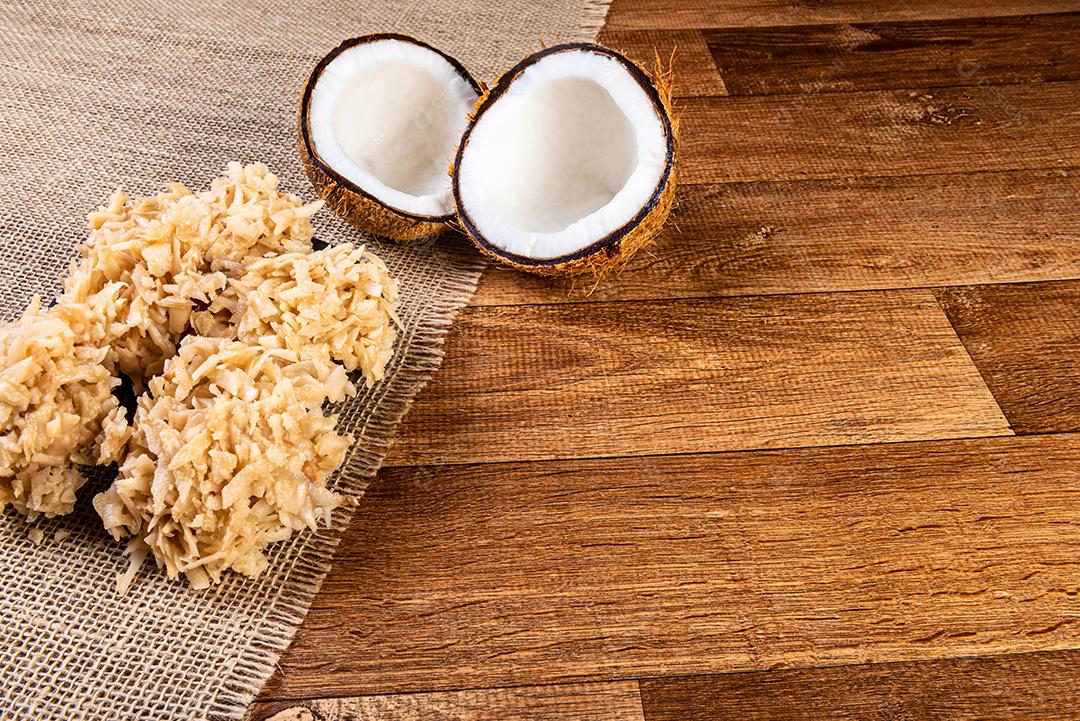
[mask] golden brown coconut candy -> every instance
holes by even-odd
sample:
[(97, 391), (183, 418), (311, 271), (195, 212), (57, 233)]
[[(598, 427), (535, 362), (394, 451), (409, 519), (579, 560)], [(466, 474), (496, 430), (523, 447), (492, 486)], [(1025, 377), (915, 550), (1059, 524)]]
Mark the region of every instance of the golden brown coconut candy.
[(321, 201), (304, 205), (296, 196), (279, 192), (277, 179), (263, 164), (242, 165), (230, 162), (225, 175), (214, 180), (207, 191), (195, 194), (177, 182), (155, 197), (133, 199), (117, 191), (106, 205), (89, 215), (90, 237), (79, 249), (83, 259), (73, 267), (65, 283), (65, 302), (80, 303), (111, 282), (123, 283), (115, 326), (119, 333), (110, 340), (110, 356), (122, 371), (138, 381), (160, 373), (165, 360), (174, 354), (181, 334), (187, 330), (191, 313), (198, 304), (209, 304), (226, 285), (228, 278), (241, 275), (249, 261), (274, 253), (310, 250), (312, 233), (310, 218), (322, 205)]
[(303, 355), (338, 361), (349, 371), (361, 370), (369, 386), (382, 378), (393, 351), (395, 312), (399, 287), (380, 258), (352, 244), (344, 244), (309, 253), (288, 253), (251, 262), (244, 275), (231, 281), (228, 289), (220, 294), (207, 311), (194, 314), (194, 326), (201, 335), (232, 337), (248, 342), (287, 348)]
[(325, 487), (327, 476), (341, 464), (353, 439), (334, 433), (336, 417), (324, 415), (320, 408), (324, 401), (337, 402), (356, 393), (343, 367), (333, 362), (303, 357), (291, 350), (253, 345), (240, 341), (192, 336), (182, 342), (178, 354), (165, 363), (164, 374), (149, 381), (149, 392), (139, 399), (129, 451), (116, 481), (92, 502), (109, 532), (117, 539), (131, 537), (132, 567), (118, 585), (124, 592), (147, 551), (173, 578), (183, 573), (194, 588), (202, 588), (217, 581), (228, 568), (255, 577), (268, 565), (262, 551), (268, 544), (288, 538), (294, 531), (329, 523), (330, 514), (343, 500)]
[(123, 413), (111, 391), (120, 381), (114, 376), (105, 343), (111, 332), (110, 324), (123, 304), (120, 284), (109, 284), (81, 303), (63, 303), (44, 311), (36, 297), (20, 319), (0, 326), (0, 510), (9, 504), (33, 520), (39, 513), (49, 517), (72, 512), (76, 491), (87, 481), (76, 464), (108, 463), (118, 459), (130, 432)]

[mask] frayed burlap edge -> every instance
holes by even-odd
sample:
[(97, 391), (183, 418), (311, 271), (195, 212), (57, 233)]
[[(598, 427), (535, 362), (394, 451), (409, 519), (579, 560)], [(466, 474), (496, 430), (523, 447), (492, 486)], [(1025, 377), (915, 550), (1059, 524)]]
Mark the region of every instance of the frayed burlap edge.
[[(290, 571), (280, 597), (263, 619), (253, 619), (260, 629), (223, 682), (209, 707), (211, 719), (240, 719), (273, 672), (278, 658), (289, 645), (330, 569), (335, 551), (353, 516), (352, 508), (335, 512), (331, 529), (312, 536)], [(358, 499), (381, 465), (390, 446), (395, 428), (407, 412), (417, 394), (440, 367), (444, 354), (443, 341), (457, 314), (470, 299), (487, 264), (482, 258), (466, 260), (463, 269), (443, 278), (424, 324), (416, 330), (410, 346), (410, 356), (401, 366), (396, 376), (380, 388), (380, 419), (372, 420), (364, 430), (365, 446), (361, 451), (363, 462), (351, 462), (349, 466), (364, 466), (374, 469), (367, 475), (340, 474), (337, 489)]]
[[(212, 719), (240, 719), (273, 673), (278, 658), (287, 649), (331, 567), (334, 553), (353, 516), (352, 509), (335, 514), (331, 532), (317, 535), (292, 568), (281, 597), (260, 624), (260, 631), (241, 655), (232, 671), (224, 680), (209, 708)], [(395, 378), (385, 385), (383, 412), (380, 419), (369, 426), (371, 447), (364, 450), (374, 471), (367, 477), (342, 478), (341, 489), (359, 498), (381, 465), (389, 448), (395, 428), (408, 411), (414, 398), (440, 367), (444, 354), (443, 341), (459, 311), (464, 308), (475, 291), (481, 274), (489, 262), (479, 256), (466, 265), (464, 271), (445, 277), (425, 326), (416, 330), (417, 337), (411, 348), (412, 356)], [(595, 38), (603, 27), (612, 0), (586, 0), (581, 32)]]
[[(11, 283), (0, 292), (5, 314), (14, 313), (32, 292), (45, 292), (63, 269), (67, 228), (52, 218), (87, 209), (87, 168), (126, 185), (182, 178), (199, 186), (199, 179), (183, 177), (188, 168), (220, 169), (204, 159), (267, 160), (275, 170), (284, 156), (278, 151), (253, 157), (263, 125), (237, 129), (233, 116), (256, 118), (269, 107), (281, 118), (280, 92), (265, 100), (250, 61), (260, 56), (289, 58), (275, 68), (298, 67), (318, 46), (327, 48), (361, 23), (343, 14), (327, 23), (318, 42), (305, 35), (284, 43), (277, 25), (285, 12), (260, 14), (263, 36), (245, 7), (207, 5), (201, 13), (185, 13), (182, 7), (135, 4), (125, 15), (110, 8), (17, 3), (0, 9), (0, 29), (11, 71), (7, 86), (14, 89), (5, 120), (16, 119), (5, 179), (18, 203), (0, 210), (0, 236), (24, 239), (0, 257), (0, 273)], [(140, 620), (132, 603), (100, 602), (98, 611), (122, 606), (127, 624), (146, 619), (148, 626), (119, 625), (97, 635), (94, 615), (21, 581), (20, 573), (38, 574), (61, 594), (72, 579), (40, 570), (51, 549), (22, 550), (38, 564), (29, 570), (8, 563), (13, 596), (0, 598), (5, 613), (14, 614), (2, 637), (7, 647), (0, 654), (0, 719), (240, 719), (274, 671), (331, 567), (333, 555), (353, 517), (349, 510), (335, 515), (330, 529), (295, 537), (279, 555), (281, 574), (263, 584), (261, 602), (211, 628), (184, 626), (185, 639), (204, 637), (207, 651), (216, 638), (237, 639), (224, 655), (188, 654), (185, 662), (207, 665), (162, 676), (162, 686), (154, 685), (161, 662), (138, 639), (168, 642), (168, 610)], [(349, 431), (361, 438), (333, 482), (335, 489), (359, 499), (386, 455), (395, 428), (417, 394), (441, 364), (445, 334), (474, 291), (487, 262), (452, 235), (431, 245), (447, 262), (427, 264), (417, 308), (401, 339), (402, 357), (392, 375), (364, 396), (378, 411), (370, 415), (344, 407)], [(157, 155), (143, 167), (129, 167), (126, 159), (147, 151), (125, 145), (125, 134), (151, 144), (172, 126), (157, 109), (178, 109), (191, 98), (164, 85), (146, 84), (147, 98), (131, 99), (122, 80), (147, 72), (138, 53), (160, 47), (191, 65), (188, 73), (226, 73), (240, 88), (210, 81), (193, 84), (206, 111), (178, 117), (177, 134), (182, 139), (175, 156)], [(593, 39), (605, 21), (609, 0), (568, 0), (567, 21), (531, 38), (529, 26), (518, 26), (513, 47), (528, 55), (530, 42)], [(514, 63), (503, 39), (478, 43), (472, 59), (484, 78)], [(399, 3), (379, 21), (418, 32), (430, 10)], [(106, 580), (113, 569), (95, 566), (95, 585), (83, 582), (74, 599), (110, 599)], [(69, 143), (82, 127), (106, 139), (89, 153)], [(132, 113), (147, 115), (151, 123), (112, 134)], [(66, 90), (83, 70), (82, 50), (97, 61), (86, 65), (85, 90)], [(39, 185), (49, 188), (42, 203), (29, 202), (19, 194)], [(222, 28), (245, 30), (245, 55), (237, 56), (234, 39)], [(307, 197), (296, 172), (286, 170), (289, 189)], [(171, 11), (144, 26), (133, 20), (139, 13)], [(100, 532), (96, 539), (79, 530), (83, 541), (106, 542), (93, 518), (79, 519)], [(69, 134), (41, 132), (40, 126), (54, 121)], [(73, 556), (79, 553), (57, 544), (52, 554)], [(143, 573), (160, 582), (160, 572), (149, 564)], [(215, 591), (248, 581), (230, 577)], [(84, 102), (89, 96), (108, 103), (100, 109)], [(137, 703), (117, 703), (117, 694), (129, 694)], [(198, 679), (198, 691), (176, 680)], [(225, 104), (233, 109), (228, 116), (213, 109)], [(117, 77), (101, 71), (116, 65)], [(18, 121), (31, 112), (36, 122)], [(76, 37), (80, 53), (71, 51)]]

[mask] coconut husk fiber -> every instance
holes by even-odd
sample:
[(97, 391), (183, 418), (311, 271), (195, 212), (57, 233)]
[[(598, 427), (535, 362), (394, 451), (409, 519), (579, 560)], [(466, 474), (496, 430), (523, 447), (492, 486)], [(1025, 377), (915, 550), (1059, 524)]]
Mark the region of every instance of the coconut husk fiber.
[[(3, 152), (0, 156), (0, 321), (16, 318), (35, 292), (51, 298), (85, 234), (85, 214), (104, 202), (116, 185), (136, 194), (154, 194), (172, 180), (200, 190), (232, 160), (266, 163), (289, 191), (314, 199), (296, 153), (296, 109), (303, 82), (318, 59), (347, 37), (382, 31), (409, 33), (455, 56), (481, 81), (488, 81), (546, 42), (592, 40), (604, 19), (605, 0), (438, 1), (431, 4), (385, 0), (330, 5), (279, 0), (215, 3), (204, 0), (60, 3), (15, 1), (0, 5)], [(254, 581), (235, 575), (208, 591), (194, 591), (146, 563), (127, 597), (115, 594), (115, 578), (127, 566), (122, 547), (107, 535), (88, 501), (110, 478), (102, 472), (81, 490), (75, 514), (38, 523), (45, 542), (31, 542), (24, 519), (10, 511), (0, 517), (0, 719), (55, 720), (240, 719), (292, 638), (327, 570), (348, 514), (338, 513), (332, 530), (301, 534), (271, 548), (269, 569)], [(374, 475), (409, 401), (440, 363), (443, 335), (474, 289), (484, 262), (454, 234), (423, 244), (392, 244), (365, 237), (325, 209), (315, 218), (317, 237), (326, 242), (368, 243), (400, 281), (403, 297), (398, 351), (385, 381), (340, 407), (342, 429), (359, 438), (331, 486), (357, 498)]]

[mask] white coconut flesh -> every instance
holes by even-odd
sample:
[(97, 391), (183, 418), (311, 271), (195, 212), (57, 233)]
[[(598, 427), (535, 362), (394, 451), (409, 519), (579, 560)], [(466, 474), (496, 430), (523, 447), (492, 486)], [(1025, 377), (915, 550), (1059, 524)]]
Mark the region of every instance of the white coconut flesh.
[(491, 247), (527, 259), (548, 260), (568, 256), (595, 243), (627, 224), (652, 200), (668, 163), (668, 136), (661, 112), (628, 68), (612, 57), (582, 49), (548, 54), (523, 70), (477, 119), (458, 161), (458, 210), (466, 215), (472, 231)]
[(388, 207), (421, 217), (445, 217), (454, 212), (448, 168), (477, 97), (475, 90), (447, 59), (429, 48), (398, 39), (378, 39), (345, 49), (324, 67), (312, 90), (308, 114), (310, 138), (315, 151), (326, 165)]

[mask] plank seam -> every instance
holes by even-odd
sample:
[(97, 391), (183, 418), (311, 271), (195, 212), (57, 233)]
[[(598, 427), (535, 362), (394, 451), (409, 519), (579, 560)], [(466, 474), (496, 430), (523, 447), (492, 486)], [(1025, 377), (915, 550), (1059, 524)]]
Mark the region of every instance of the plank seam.
[[(724, 95), (676, 95), (676, 104), (681, 100), (741, 98), (799, 98), (825, 96), (840, 96), (871, 93), (898, 93), (943, 90), (992, 90), (996, 88), (1026, 86), (1042, 86), (1075, 83), (1080, 82), (1080, 78), (1001, 81), (986, 84), (958, 83), (910, 86), (904, 86), (872, 88), (868, 87), (852, 89), (821, 89), (810, 92), (806, 91), (777, 93), (742, 93), (729, 91)], [(729, 87), (725, 81), (725, 88)]]
[(1080, 439), (1080, 431), (1051, 431), (1045, 432), (997, 434), (980, 436), (962, 436), (927, 439), (906, 439), (863, 443), (835, 444), (734, 449), (677, 453), (650, 453), (624, 456), (610, 455), (562, 457), (555, 458), (432, 463), (384, 464), (382, 468), (399, 470), (433, 468), (448, 468), (478, 466), (536, 464), (631, 460), (646, 458), (687, 458), (705, 456), (719, 456), (751, 453), (756, 454), (837, 449), (851, 449), (881, 446), (946, 444), (972, 441), (1012, 439), (1032, 439), (1065, 436), (1074, 436)]
[(316, 701), (375, 698), (397, 696), (416, 696), (420, 695), (462, 693), (524, 689), (555, 688), (569, 686), (587, 687), (634, 683), (640, 697), (640, 685), (636, 676), (627, 678), (593, 679), (578, 681), (557, 681), (533, 683), (519, 683), (504, 685), (477, 687), (444, 687), (420, 689), (411, 689), (406, 691), (383, 693), (364, 693), (333, 696), (315, 695), (308, 694), (293, 696), (270, 696), (257, 698), (255, 703), (300, 703)]
[(807, 296), (842, 295), (903, 292), (908, 291), (931, 291), (950, 288), (1064, 284), (1080, 281), (1080, 276), (1063, 278), (1055, 278), (1043, 280), (1023, 280), (949, 284), (900, 286), (894, 286), (878, 288), (857, 288), (845, 290), (802, 291), (721, 295), (663, 296), (652, 298), (607, 299), (591, 300), (584, 298), (559, 302), (472, 304), (465, 306), (471, 310), (476, 309), (552, 307), (557, 308), (577, 305), (651, 303), (668, 303), (716, 300), (783, 298)]
[(634, 679), (634, 683), (637, 693), (638, 702), (641, 713), (641, 717), (642, 721), (649, 721), (649, 716), (645, 708), (643, 692), (641, 688), (641, 683), (640, 679)]
[(850, 24), (866, 25), (870, 24), (877, 26), (893, 23), (913, 22), (917, 20), (926, 23), (968, 20), (994, 20), (1000, 18), (1029, 18), (1076, 15), (1068, 10), (1060, 12), (1038, 12), (1013, 15), (993, 15), (971, 16), (939, 15), (914, 19), (892, 18), (866, 18), (863, 22), (855, 23), (831, 22), (794, 24), (790, 23), (723, 25), (700, 26), (696, 25), (676, 25), (659, 28), (630, 25), (622, 25), (622, 21), (619, 17), (614, 18), (616, 22), (612, 24), (610, 15), (604, 29), (614, 32), (654, 32), (658, 30), (669, 31), (697, 31), (706, 32), (712, 30), (735, 31), (745, 31), (799, 27), (815, 27)]
[[(935, 302), (941, 310), (969, 361), (979, 375), (981, 381), (993, 400), (999, 411), (1008, 424), (1014, 437), (1018, 436), (1014, 429), (1012, 420), (1006, 412), (1002, 403), (994, 391), (982, 369), (975, 360), (952, 318), (941, 302), (937, 293), (932, 293)], [(976, 287), (980, 285), (1014, 285), (1007, 283), (1002, 284), (982, 284), (955, 286), (956, 287)], [(1025, 436), (1032, 434), (1019, 434)]]
[(439, 693), (455, 693), (554, 687), (573, 685), (585, 686), (625, 682), (634, 682), (638, 685), (644, 715), (643, 695), (640, 691), (641, 682), (726, 677), (767, 673), (778, 671), (797, 671), (817, 669), (858, 668), (877, 668), (921, 664), (931, 664), (956, 660), (973, 660), (989, 658), (1023, 658), (1067, 654), (1076, 655), (1080, 663), (1080, 645), (1067, 648), (1035, 651), (991, 653), (972, 655), (947, 655), (916, 659), (880, 661), (865, 663), (829, 663), (809, 665), (798, 664), (776, 668), (742, 669), (738, 670), (664, 676), (591, 677), (587, 680), (515, 684), (479, 687), (442, 687), (386, 693), (333, 696), (314, 695), (259, 697), (255, 703), (300, 703), (314, 701), (395, 696), (409, 696)]

